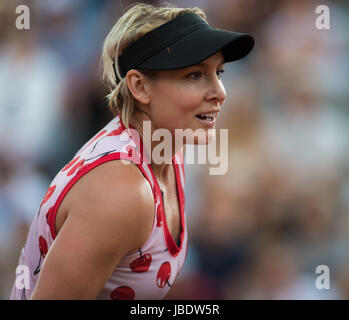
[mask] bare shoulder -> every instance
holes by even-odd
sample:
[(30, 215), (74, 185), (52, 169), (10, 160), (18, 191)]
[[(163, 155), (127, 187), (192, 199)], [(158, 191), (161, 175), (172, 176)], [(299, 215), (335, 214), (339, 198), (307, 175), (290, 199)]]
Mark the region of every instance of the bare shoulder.
[[(119, 235), (125, 233), (124, 244), (130, 247), (128, 250), (134, 250), (140, 247), (146, 240), (150, 234), (154, 217), (154, 203), (152, 191), (148, 181), (144, 177), (140, 170), (133, 164), (127, 164), (120, 160), (113, 160), (102, 164), (95, 168), (79, 179), (69, 192), (66, 201), (67, 214), (81, 221), (88, 229), (97, 226), (111, 232), (111, 238), (114, 229)], [(121, 237), (117, 236), (114, 240), (119, 241)]]
[(153, 225), (154, 207), (152, 189), (135, 164), (125, 165), (119, 160), (113, 160), (98, 166), (79, 179), (67, 194), (65, 200), (65, 207), (68, 212), (66, 218), (45, 259), (35, 289), (31, 298), (36, 299), (95, 299), (116, 267), (128, 251), (136, 250), (141, 247), (149, 236)]

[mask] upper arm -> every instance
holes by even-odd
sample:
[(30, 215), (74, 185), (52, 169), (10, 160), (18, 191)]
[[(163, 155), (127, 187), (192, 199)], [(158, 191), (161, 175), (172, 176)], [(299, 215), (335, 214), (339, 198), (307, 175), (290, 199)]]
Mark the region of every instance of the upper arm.
[(151, 188), (138, 169), (133, 165), (125, 165), (120, 161), (110, 161), (94, 169), (79, 180), (70, 191), (68, 216), (45, 258), (33, 295), (31, 299), (95, 299), (119, 262), (128, 251), (135, 250), (141, 246), (150, 234), (153, 222), (154, 205)]

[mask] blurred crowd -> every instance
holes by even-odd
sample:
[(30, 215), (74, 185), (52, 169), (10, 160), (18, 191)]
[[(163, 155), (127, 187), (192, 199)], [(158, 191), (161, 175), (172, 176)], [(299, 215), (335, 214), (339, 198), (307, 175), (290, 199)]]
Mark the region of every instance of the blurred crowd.
[[(346, 33), (349, 28), (349, 4), (345, 1), (332, 1), (328, 4), (330, 11), (330, 30), (317, 30), (315, 9), (319, 1), (284, 0), (280, 1), (234, 0), (172, 0), (179, 7), (199, 7), (206, 12), (209, 23), (215, 27), (252, 34), (256, 41), (255, 49), (246, 59), (225, 65), (223, 82), (228, 95), (216, 127), (229, 129), (229, 167), (226, 175), (210, 176), (207, 165), (186, 165), (186, 208), (189, 233), (189, 246), (187, 260), (180, 276), (168, 295), (167, 299), (349, 299), (349, 177), (349, 108), (349, 39)], [(84, 143), (112, 119), (105, 96), (108, 92), (101, 81), (99, 65), (102, 43), (107, 33), (126, 7), (136, 1), (92, 0), (14, 0), (0, 1), (0, 299), (8, 299), (15, 276), (15, 268), (31, 222), (52, 179)], [(18, 30), (15, 26), (15, 7), (24, 3), (30, 7), (30, 30)], [(316, 288), (316, 267), (324, 264), (330, 269), (330, 290)], [(154, 4), (159, 1), (145, 1)]]

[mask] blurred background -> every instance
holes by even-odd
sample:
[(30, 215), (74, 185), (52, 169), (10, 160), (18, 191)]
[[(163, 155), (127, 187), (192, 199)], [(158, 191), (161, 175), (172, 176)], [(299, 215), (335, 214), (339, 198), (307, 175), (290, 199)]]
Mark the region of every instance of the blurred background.
[[(166, 299), (349, 299), (349, 141), (349, 36), (349, 5), (347, 1), (255, 0), (171, 0), (178, 7), (199, 7), (204, 10), (211, 26), (251, 34), (257, 39), (255, 49), (246, 59), (225, 65), (223, 82), (228, 95), (216, 127), (229, 129), (229, 165), (227, 175), (210, 176), (207, 165), (186, 165), (186, 209), (188, 217), (189, 247), (186, 264)], [(54, 176), (72, 157), (81, 146), (112, 119), (105, 96), (108, 92), (100, 80), (99, 59), (104, 38), (126, 7), (136, 1), (118, 0), (1, 0), (0, 5), (0, 299), (8, 299), (15, 276), (15, 268), (31, 222)], [(324, 3), (330, 8), (330, 30), (319, 30), (315, 28), (316, 6)], [(16, 5), (27, 4), (30, 9), (30, 30), (16, 30)], [(315, 287), (317, 265), (327, 265), (330, 271), (330, 290), (320, 290)], [(159, 1), (143, 1), (154, 4)]]

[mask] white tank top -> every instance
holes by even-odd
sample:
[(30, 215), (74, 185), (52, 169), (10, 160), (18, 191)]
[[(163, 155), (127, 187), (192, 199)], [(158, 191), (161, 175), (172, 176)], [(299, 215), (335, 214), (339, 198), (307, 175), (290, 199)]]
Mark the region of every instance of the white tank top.
[(127, 159), (135, 163), (149, 183), (153, 192), (155, 207), (153, 224), (151, 234), (144, 244), (137, 250), (129, 252), (121, 261), (105, 284), (97, 299), (163, 299), (183, 267), (187, 252), (187, 235), (186, 218), (184, 206), (184, 187), (185, 179), (183, 161), (183, 155), (180, 150), (172, 159), (175, 174), (180, 212), (180, 245), (178, 246), (171, 234), (167, 225), (163, 201), (160, 188), (147, 157), (144, 151), (145, 162), (140, 152), (143, 145), (141, 140), (137, 141), (126, 129), (119, 116), (117, 116), (82, 147), (73, 158), (54, 178), (45, 196), (31, 225), (27, 239), (20, 256), (18, 264), (27, 267), (30, 273), (29, 288), (23, 288), (15, 282), (10, 299), (29, 299), (35, 287), (40, 271), (41, 266), (56, 236), (55, 231), (55, 216), (60, 204), (71, 187), (85, 174), (97, 166), (108, 161), (122, 159)]

